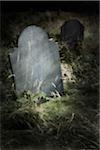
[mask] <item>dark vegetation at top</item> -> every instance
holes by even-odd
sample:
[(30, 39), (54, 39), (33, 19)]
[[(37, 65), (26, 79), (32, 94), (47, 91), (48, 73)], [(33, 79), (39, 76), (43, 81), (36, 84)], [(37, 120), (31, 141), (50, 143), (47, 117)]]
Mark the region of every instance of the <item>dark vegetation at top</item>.
[[(98, 2), (41, 2), (2, 2), (1, 31), (2, 46), (0, 49), (1, 60), (1, 64), (0, 68), (1, 72), (0, 76), (1, 96), (1, 129), (1, 146), (2, 150), (14, 150), (18, 149), (25, 150), (30, 150), (34, 148), (37, 150), (64, 150), (68, 149), (75, 150), (80, 150), (82, 149), (87, 150), (91, 149), (97, 150), (99, 149), (98, 126), (98, 118), (99, 114), (98, 110), (99, 104), (99, 35), (99, 25)], [(60, 49), (60, 57), (62, 66), (66, 64), (68, 68), (67, 72), (70, 73), (70, 67), (72, 70), (73, 77), (72, 75), (70, 81), (66, 79), (64, 84), (65, 96), (62, 97), (56, 96), (52, 98), (48, 98), (44, 93), (40, 93), (34, 94), (27, 90), (20, 98), (16, 97), (13, 80), (11, 76), (11, 68), (8, 56), (11, 51), (13, 47), (17, 46), (17, 41), (20, 34), (23, 29), (29, 25), (34, 24), (40, 26), (46, 31), (48, 32), (50, 37), (54, 38), (58, 42)], [(63, 23), (68, 20), (76, 18), (79, 19), (85, 27), (85, 35), (83, 44), (81, 48), (77, 48), (77, 50), (70, 51), (64, 44), (61, 40), (60, 35), (60, 28)], [(42, 103), (36, 103), (36, 101), (41, 99)], [(75, 78), (74, 80), (73, 75)]]
[(15, 2), (11, 1), (7, 2), (8, 1), (2, 1), (1, 4), (1, 9), (2, 13), (15, 12), (19, 12), (26, 11), (30, 9), (32, 9), (32, 11), (59, 11), (57, 10), (74, 12), (85, 13), (90, 14), (90, 15), (94, 13), (98, 13), (99, 11), (99, 1), (74, 1), (76, 2), (72, 1), (61, 1), (63, 2), (59, 1), (58, 2), (54, 1), (33, 1), (35, 2), (29, 1), (13, 1)]

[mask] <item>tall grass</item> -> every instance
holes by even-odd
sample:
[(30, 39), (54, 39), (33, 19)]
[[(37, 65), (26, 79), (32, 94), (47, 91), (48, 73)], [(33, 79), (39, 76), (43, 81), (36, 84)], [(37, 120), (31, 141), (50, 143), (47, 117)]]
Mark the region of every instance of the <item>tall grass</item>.
[[(2, 56), (1, 73), (1, 78), (2, 80), (0, 84), (2, 85), (1, 98), (1, 136), (2, 141), (1, 148), (4, 150), (14, 150), (19, 149), (29, 150), (33, 149), (40, 150), (67, 150), (90, 150), (94, 149), (95, 150), (99, 149), (98, 132), (98, 86), (99, 88), (98, 81), (98, 64), (98, 16), (93, 15), (91, 16), (80, 14), (74, 13), (60, 12), (59, 14), (56, 12), (42, 12), (34, 13), (31, 11), (28, 12), (12, 14), (7, 15), (4, 21), (3, 20), (4, 25), (2, 29), (3, 35), (1, 52)], [(58, 42), (60, 49), (60, 55), (62, 67), (67, 66), (64, 73), (62, 69), (62, 74), (70, 74), (70, 80), (68, 80), (68, 77), (65, 77), (64, 84), (65, 95), (61, 97), (55, 94), (54, 97), (48, 97), (43, 93), (36, 93), (34, 94), (27, 90), (22, 96), (18, 97), (17, 98), (14, 86), (14, 82), (9, 63), (8, 55), (11, 50), (10, 48), (17, 46), (17, 40), (22, 30), (27, 26), (32, 24), (36, 24), (44, 28), (48, 33), (49, 31), (49, 36), (54, 38)], [(78, 18), (82, 22), (85, 27), (85, 35), (82, 49), (79, 49), (78, 53), (75, 51), (71, 51), (61, 42), (60, 33), (60, 27), (65, 20), (73, 19), (71, 18)]]

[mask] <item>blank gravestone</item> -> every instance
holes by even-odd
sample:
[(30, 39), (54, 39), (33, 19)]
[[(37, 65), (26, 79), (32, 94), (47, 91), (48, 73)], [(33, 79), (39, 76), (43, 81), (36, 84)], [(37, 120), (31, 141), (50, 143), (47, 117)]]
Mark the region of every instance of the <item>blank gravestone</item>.
[(61, 94), (63, 94), (63, 85), (62, 81), (60, 63), (59, 54), (59, 50), (57, 45), (54, 41), (50, 41), (47, 34), (44, 30), (39, 27), (35, 26), (30, 26), (25, 29), (24, 30), (21, 34), (18, 41), (18, 48), (14, 48), (14, 52), (10, 54), (10, 58), (13, 72), (15, 76), (15, 81), (16, 91), (18, 95), (19, 95), (25, 91), (29, 90), (33, 92), (33, 93), (37, 92), (42, 91), (48, 95), (48, 96), (52, 95), (52, 92), (58, 92)]
[(61, 37), (64, 42), (65, 40), (65, 42), (67, 45), (69, 49), (76, 49), (77, 46), (79, 42), (83, 43), (82, 42), (84, 38), (84, 27), (80, 21), (76, 19), (73, 19), (65, 22), (64, 23), (61, 27)]

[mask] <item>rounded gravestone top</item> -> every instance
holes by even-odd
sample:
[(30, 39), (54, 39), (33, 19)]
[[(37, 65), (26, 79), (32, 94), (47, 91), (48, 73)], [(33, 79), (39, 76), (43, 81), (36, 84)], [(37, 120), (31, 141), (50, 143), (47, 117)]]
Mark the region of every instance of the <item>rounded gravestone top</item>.
[(36, 44), (36, 40), (38, 44), (39, 43), (41, 42), (42, 44), (43, 41), (48, 39), (48, 36), (46, 32), (41, 28), (37, 26), (33, 25), (32, 25), (30, 26), (29, 26), (23, 30), (19, 38), (18, 43), (18, 47), (26, 47), (24, 46), (28, 44), (28, 42), (32, 42), (33, 46), (34, 44), (35, 42)]
[(18, 44), (18, 48), (16, 48), (14, 52), (10, 56), (12, 67), (14, 75), (16, 91), (18, 95), (19, 95), (25, 91), (27, 91), (29, 90), (35, 93), (41, 91), (47, 94), (48, 96), (57, 91), (62, 94), (63, 94), (63, 86), (61, 72), (60, 66), (59, 49), (57, 45), (54, 41), (50, 41), (45, 31), (39, 27), (35, 26), (29, 26), (22, 32), (19, 38)]

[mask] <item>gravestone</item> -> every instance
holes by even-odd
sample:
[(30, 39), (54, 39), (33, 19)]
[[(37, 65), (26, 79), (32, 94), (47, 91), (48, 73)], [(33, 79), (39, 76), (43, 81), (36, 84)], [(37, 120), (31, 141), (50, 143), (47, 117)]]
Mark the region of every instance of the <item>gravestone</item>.
[(42, 29), (40, 27), (34, 26), (30, 26), (26, 28), (25, 28), (23, 32), (21, 34), (18, 41), (18, 48), (14, 48), (14, 52), (10, 54), (10, 58), (13, 72), (15, 76), (14, 78), (15, 80), (16, 91), (18, 95), (19, 95), (25, 91), (31, 90), (33, 93), (41, 91), (45, 92), (48, 96), (52, 96), (52, 92), (59, 92), (59, 94), (63, 94), (63, 86), (61, 72), (59, 54), (59, 49), (57, 45), (54, 41), (49, 40), (48, 37), (47, 33)]
[(76, 47), (80, 41), (82, 44), (82, 42), (84, 38), (84, 27), (80, 21), (76, 19), (71, 19), (73, 20), (66, 21), (61, 27), (61, 37), (64, 42), (65, 40), (65, 42), (67, 45), (69, 49), (76, 49)]

